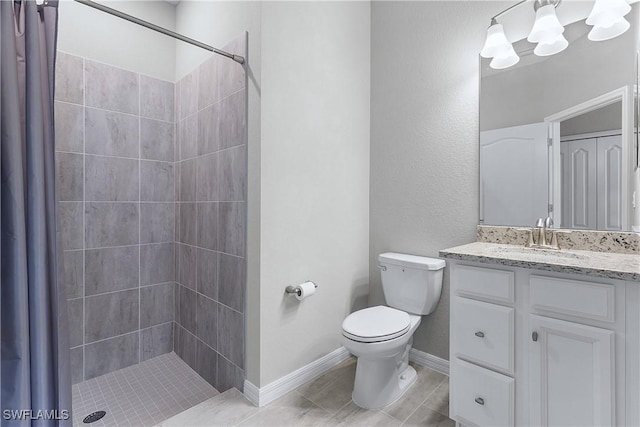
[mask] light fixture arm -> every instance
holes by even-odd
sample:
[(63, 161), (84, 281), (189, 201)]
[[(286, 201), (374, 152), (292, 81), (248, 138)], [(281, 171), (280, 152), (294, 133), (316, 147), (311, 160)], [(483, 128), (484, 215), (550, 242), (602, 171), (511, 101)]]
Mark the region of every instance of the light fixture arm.
[(530, 0), (522, 0), (517, 3), (507, 8), (495, 15), (491, 18), (491, 25), (493, 25), (497, 23), (497, 19), (511, 10), (524, 3)]

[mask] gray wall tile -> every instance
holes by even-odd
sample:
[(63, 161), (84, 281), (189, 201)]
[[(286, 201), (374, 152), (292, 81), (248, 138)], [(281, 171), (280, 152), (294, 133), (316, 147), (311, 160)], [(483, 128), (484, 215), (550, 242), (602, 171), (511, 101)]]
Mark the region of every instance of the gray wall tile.
[(242, 202), (221, 202), (219, 208), (219, 247), (221, 251), (230, 254), (240, 256), (244, 256), (245, 252), (245, 213), (246, 205)]
[(81, 250), (75, 250), (73, 251), (63, 251), (62, 258), (62, 271), (58, 271), (59, 277), (59, 281), (63, 284), (67, 299), (79, 298), (84, 295), (84, 252)]
[(132, 158), (138, 158), (139, 154), (139, 119), (135, 116), (90, 108), (85, 108), (85, 151), (89, 154), (95, 154), (116, 156)]
[(189, 159), (194, 157), (197, 155), (198, 147), (197, 143), (198, 131), (198, 117), (196, 113), (178, 122), (177, 126), (180, 157), (181, 160)]
[(83, 358), (83, 347), (78, 347), (70, 350), (70, 360), (71, 376), (72, 384), (76, 384), (82, 382), (84, 378), (83, 367), (84, 363)]
[(181, 286), (180, 291), (180, 313), (179, 322), (182, 327), (193, 334), (196, 334), (196, 312), (197, 294), (192, 290), (184, 286)]
[(243, 393), (245, 374), (244, 370), (236, 366), (218, 353), (217, 360), (217, 381), (214, 387), (221, 393), (229, 389), (234, 387)]
[(217, 351), (240, 368), (244, 368), (244, 322), (243, 315), (223, 305), (218, 305), (218, 320)]
[(175, 322), (179, 322), (180, 310), (180, 289), (181, 285), (180, 285), (176, 282), (174, 282), (174, 316)]
[(78, 249), (82, 249), (84, 236), (83, 231), (83, 215), (84, 211), (82, 202), (58, 202), (57, 219), (57, 225), (60, 235), (62, 248), (65, 250)]
[(246, 150), (245, 145), (221, 151), (219, 154), (219, 175), (217, 180), (220, 184), (219, 200), (224, 201), (245, 201), (246, 197), (247, 167)]
[(197, 346), (196, 363), (196, 372), (206, 381), (214, 387), (217, 381), (216, 373), (217, 357), (217, 353), (201, 341), (199, 339), (196, 345)]
[(139, 164), (138, 160), (99, 156), (87, 155), (85, 166), (86, 170), (85, 183), (86, 190), (85, 195), (87, 201), (139, 201)]
[(218, 268), (219, 253), (209, 250), (199, 248), (197, 251), (197, 289), (199, 293), (203, 294), (212, 299), (218, 300)]
[(241, 91), (225, 99), (220, 102), (220, 109), (219, 132), (218, 138), (221, 149), (229, 148), (234, 146), (246, 144), (246, 91)]
[(85, 60), (85, 80), (86, 102), (87, 106), (94, 107), (126, 113), (135, 114), (139, 114), (139, 89), (138, 74), (130, 71), (88, 60)]
[(198, 154), (201, 155), (218, 151), (220, 148), (220, 137), (219, 133), (221, 116), (219, 104), (213, 104), (198, 112)]
[(218, 63), (221, 58), (216, 55), (213, 55), (198, 67), (198, 89), (197, 93), (198, 105), (198, 111), (218, 101), (218, 85), (217, 81)]
[(142, 75), (140, 75), (140, 116), (165, 121), (174, 121), (174, 84), (170, 82), (157, 79)]
[(193, 369), (196, 369), (196, 345), (197, 340), (195, 336), (183, 328), (178, 325), (177, 324), (174, 330), (175, 335), (174, 340), (176, 353)]
[(196, 289), (196, 273), (197, 251), (196, 247), (184, 245), (179, 245), (179, 261), (178, 282), (187, 287), (194, 290)]
[(141, 268), (141, 284), (146, 285), (170, 282), (174, 282), (175, 278), (174, 270), (175, 266), (174, 243), (159, 244), (141, 245), (140, 270)]
[(140, 288), (140, 328), (145, 328), (173, 321), (174, 319), (174, 290), (173, 283), (166, 283), (163, 284), (147, 286)]
[(79, 104), (83, 104), (84, 97), (83, 82), (83, 58), (61, 52), (57, 52), (56, 63), (56, 76), (55, 99), (61, 101)]
[(198, 246), (204, 248), (212, 250), (219, 250), (218, 232), (219, 228), (218, 224), (219, 216), (218, 207), (219, 203), (216, 202), (212, 203), (197, 203), (197, 234)]
[(202, 295), (197, 295), (197, 310), (196, 317), (197, 321), (196, 328), (196, 336), (209, 346), (215, 350), (217, 345), (218, 304), (216, 302)]
[(196, 203), (180, 203), (180, 242), (196, 246), (197, 240), (196, 228), (197, 212)]
[(184, 202), (185, 201), (195, 201), (196, 191), (196, 158), (191, 160), (181, 162), (180, 167), (180, 195), (179, 200)]
[(220, 257), (218, 299), (221, 303), (230, 307), (240, 312), (244, 313), (245, 295), (245, 288), (246, 264), (245, 259), (221, 253)]
[(58, 152), (55, 154), (56, 166), (56, 185), (58, 196), (60, 201), (82, 201), (84, 193), (83, 181), (84, 173), (84, 154), (64, 153)]
[[(217, 73), (218, 79), (218, 94), (221, 100), (243, 88), (246, 86), (246, 78), (244, 68), (241, 64), (236, 63), (235, 61), (223, 60), (218, 61), (218, 69)], [(246, 56), (246, 36), (242, 37), (239, 37), (227, 44), (226, 48), (228, 52), (233, 52), (241, 55)]]
[(140, 177), (141, 181), (140, 196), (140, 201), (152, 201), (169, 202), (174, 201), (174, 168), (172, 163), (153, 161), (140, 161)]
[(141, 362), (173, 351), (173, 322), (169, 322), (164, 324), (141, 330), (140, 332), (141, 346)]
[(55, 144), (56, 150), (82, 153), (84, 150), (84, 110), (83, 106), (56, 101), (54, 105), (55, 113)]
[(69, 327), (69, 347), (75, 347), (83, 345), (83, 300), (82, 298), (67, 300), (68, 323)]
[(85, 346), (85, 379), (89, 379), (130, 366), (137, 363), (139, 359), (139, 334), (137, 331), (133, 333), (90, 344)]
[(174, 223), (175, 207), (173, 203), (140, 203), (140, 216), (141, 214), (140, 231), (141, 243), (163, 243), (172, 242), (174, 238)]
[(180, 93), (179, 106), (179, 118), (183, 119), (197, 112), (197, 95), (198, 75), (197, 69), (192, 72), (181, 79), (178, 83)]
[(88, 296), (109, 292), (124, 290), (138, 287), (139, 281), (139, 246), (127, 246), (121, 247), (97, 249), (85, 251), (85, 295)]
[(137, 203), (85, 202), (85, 214), (86, 248), (94, 248), (130, 245), (138, 243), (138, 232), (139, 210)]
[(219, 153), (210, 154), (198, 157), (196, 161), (196, 196), (198, 201), (219, 201), (219, 194), (220, 180), (218, 174), (220, 168), (219, 163)]
[(89, 343), (100, 340), (138, 330), (139, 301), (139, 291), (136, 289), (100, 295), (85, 298), (85, 342)]
[(168, 161), (172, 162), (177, 157), (174, 157), (175, 135), (175, 124), (172, 122), (166, 122), (142, 118), (140, 120), (140, 132), (141, 158), (151, 160)]

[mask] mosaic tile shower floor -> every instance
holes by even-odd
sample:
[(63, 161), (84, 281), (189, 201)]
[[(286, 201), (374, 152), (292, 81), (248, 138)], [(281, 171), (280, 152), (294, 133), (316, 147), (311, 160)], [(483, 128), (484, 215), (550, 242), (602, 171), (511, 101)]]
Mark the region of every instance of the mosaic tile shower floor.
[[(174, 353), (169, 353), (123, 369), (74, 385), (72, 392), (74, 426), (106, 427), (111, 426), (153, 426), (177, 414), (219, 394), (219, 392), (204, 380)], [(90, 424), (84, 424), (82, 420), (91, 413), (99, 410), (107, 411), (105, 417), (98, 421)]]

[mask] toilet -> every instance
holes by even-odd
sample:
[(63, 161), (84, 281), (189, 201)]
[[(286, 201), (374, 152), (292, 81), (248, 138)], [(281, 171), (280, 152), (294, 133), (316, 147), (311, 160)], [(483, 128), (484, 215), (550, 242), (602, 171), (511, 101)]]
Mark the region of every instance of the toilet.
[(379, 255), (378, 260), (381, 272), (383, 289), (387, 306), (376, 306), (357, 311), (349, 315), (342, 323), (343, 345), (352, 354), (358, 358), (354, 388), (352, 397), (355, 404), (366, 409), (376, 409), (389, 405), (402, 396), (415, 381), (417, 375), (415, 369), (408, 364), (408, 358), (412, 343), (413, 334), (421, 322), (421, 316), (431, 314), (436, 307), (441, 296), (444, 260), (396, 253), (384, 253)]

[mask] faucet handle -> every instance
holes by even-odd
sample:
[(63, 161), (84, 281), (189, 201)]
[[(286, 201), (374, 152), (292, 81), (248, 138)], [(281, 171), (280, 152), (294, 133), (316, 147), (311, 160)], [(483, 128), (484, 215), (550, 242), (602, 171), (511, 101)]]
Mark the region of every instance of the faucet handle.
[(541, 219), (543, 218), (538, 218), (536, 222), (535, 227), (544, 227), (545, 225), (545, 220)]
[(549, 228), (551, 228), (554, 224), (553, 219), (550, 217), (546, 217), (544, 221), (544, 227)]

